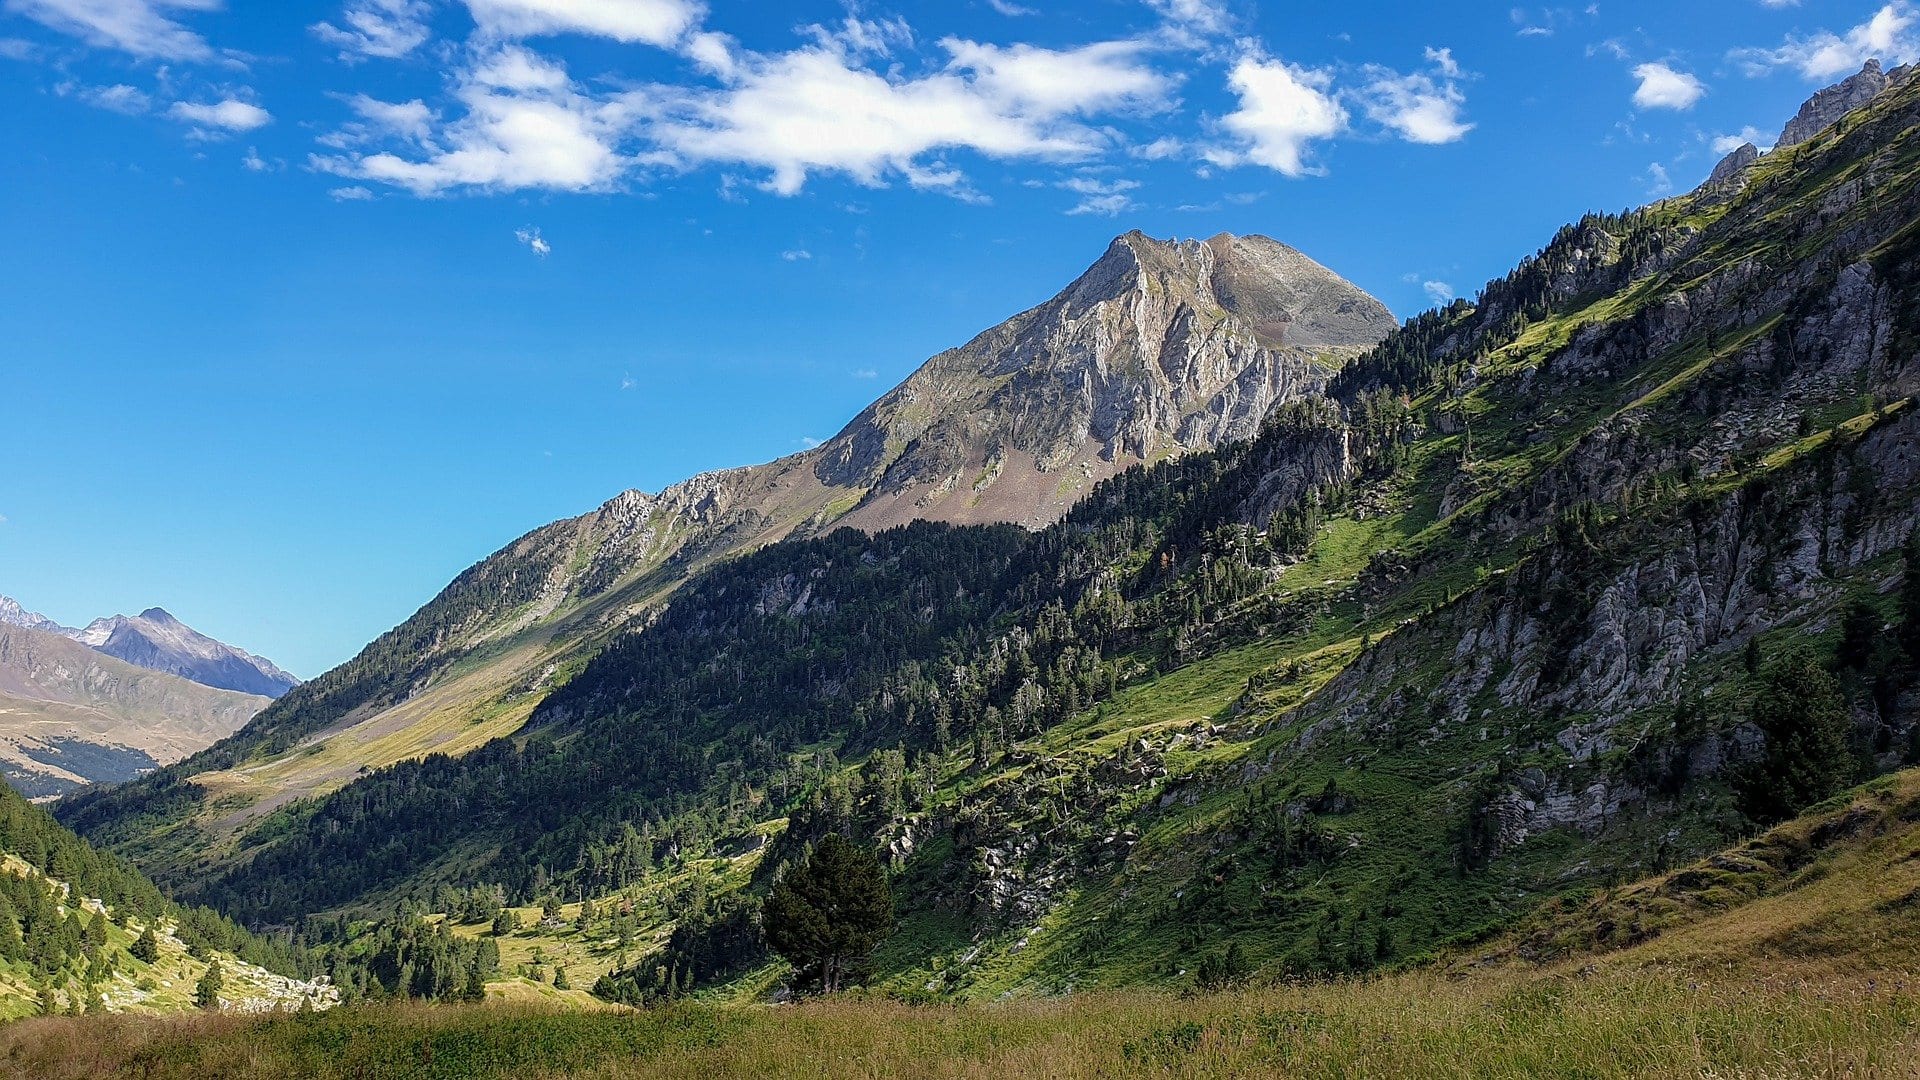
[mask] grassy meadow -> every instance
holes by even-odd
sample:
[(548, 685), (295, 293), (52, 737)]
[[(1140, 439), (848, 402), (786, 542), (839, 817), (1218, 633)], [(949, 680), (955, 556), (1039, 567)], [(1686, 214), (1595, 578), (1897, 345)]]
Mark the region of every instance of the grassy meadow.
[(1463, 979), (1425, 973), (1329, 984), (1261, 988), (1199, 996), (1114, 992), (984, 1005), (916, 1006), (883, 999), (844, 998), (785, 1006), (682, 1005), (646, 1012), (578, 1012), (527, 1004), (368, 1007), (266, 1017), (202, 1015), (155, 1021), (123, 1017), (35, 1019), (0, 1028), (0, 1075), (47, 1080), (100, 1077), (188, 1078), (681, 1077), (1076, 1077), (1165, 1076), (1686, 1077), (1910, 1076), (1920, 1072), (1920, 978), (1911, 972), (1843, 972), (1819, 965), (1768, 972), (1614, 967)]

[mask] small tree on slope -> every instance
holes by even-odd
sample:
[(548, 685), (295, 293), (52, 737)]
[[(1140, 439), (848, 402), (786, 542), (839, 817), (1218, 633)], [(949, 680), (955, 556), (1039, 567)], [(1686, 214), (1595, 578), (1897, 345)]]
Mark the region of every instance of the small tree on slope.
[(827, 834), (803, 863), (791, 869), (776, 885), (762, 912), (768, 944), (803, 972), (817, 972), (823, 989), (830, 994), (841, 988), (853, 966), (873, 950), (893, 926), (893, 904), (883, 869), (873, 854), (837, 834)]
[(1766, 737), (1765, 757), (1744, 776), (1740, 786), (1744, 811), (1756, 821), (1768, 825), (1789, 818), (1840, 790), (1851, 778), (1854, 768), (1848, 742), (1849, 720), (1845, 700), (1833, 676), (1807, 651), (1794, 651), (1767, 667), (1749, 710), (1749, 719)]

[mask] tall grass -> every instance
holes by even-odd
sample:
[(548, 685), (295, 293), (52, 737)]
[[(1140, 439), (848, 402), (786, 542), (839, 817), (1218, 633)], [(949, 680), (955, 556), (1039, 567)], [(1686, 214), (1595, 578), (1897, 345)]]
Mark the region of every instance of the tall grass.
[(1093, 994), (989, 1005), (914, 1006), (886, 1000), (830, 1000), (783, 1007), (684, 1007), (637, 1013), (558, 1012), (523, 1006), (387, 1007), (268, 1017), (200, 1016), (163, 1021), (119, 1017), (30, 1020), (0, 1028), (0, 1074), (46, 1080), (87, 1077), (199, 1078), (678, 1077), (1121, 1077), (1125, 1076), (1634, 1077), (1920, 1076), (1920, 978), (1909, 972), (1701, 975), (1697, 969), (1655, 967), (1453, 979), (1427, 973), (1326, 985), (1266, 988), (1197, 997), (1136, 993)]

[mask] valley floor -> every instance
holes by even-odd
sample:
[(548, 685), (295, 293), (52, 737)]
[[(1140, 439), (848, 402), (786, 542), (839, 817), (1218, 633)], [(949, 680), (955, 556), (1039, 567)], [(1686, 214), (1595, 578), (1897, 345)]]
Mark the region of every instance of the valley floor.
[(1635, 884), (1562, 897), (1502, 933), (1417, 970), (1339, 981), (1247, 985), (1212, 993), (1108, 991), (974, 1003), (914, 1004), (866, 990), (788, 1005), (689, 1000), (650, 1010), (569, 1007), (559, 991), (500, 993), (476, 1006), (358, 1005), (323, 1012), (30, 1018), (0, 1026), (0, 1080), (373, 1078), (746, 1077), (984, 1077), (1263, 1076), (1290, 1077), (1920, 1077), (1920, 769), (1870, 782), (1762, 835), (1700, 862)]

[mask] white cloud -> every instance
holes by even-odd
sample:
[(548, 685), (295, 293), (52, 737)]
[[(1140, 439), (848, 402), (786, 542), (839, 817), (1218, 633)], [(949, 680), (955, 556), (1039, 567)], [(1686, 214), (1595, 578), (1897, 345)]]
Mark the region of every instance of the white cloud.
[(876, 369), (870, 368), (862, 368), (853, 370), (849, 373), (853, 378), (863, 380), (870, 380), (878, 378), (878, 373)]
[(348, 145), (384, 137), (395, 137), (417, 143), (425, 143), (431, 135), (436, 116), (423, 101), (416, 99), (405, 102), (387, 102), (361, 94), (348, 99), (348, 104), (365, 122), (360, 125), (351, 125), (346, 130), (350, 137), (341, 144)]
[(1751, 144), (1763, 151), (1771, 149), (1773, 137), (1750, 125), (1745, 127), (1738, 133), (1718, 136), (1711, 141), (1714, 154), (1723, 156), (1737, 150), (1741, 145)]
[(952, 58), (943, 69), (918, 77), (878, 73), (858, 63), (838, 44), (817, 44), (777, 55), (732, 54), (722, 90), (651, 88), (660, 115), (646, 128), (647, 137), (680, 164), (722, 163), (758, 166), (770, 171), (765, 187), (784, 196), (799, 192), (812, 172), (838, 172), (866, 185), (879, 185), (895, 174), (914, 186), (966, 193), (965, 178), (956, 168), (925, 156), (944, 150), (969, 150), (994, 158), (1074, 159), (1089, 156), (1107, 144), (1109, 137), (1079, 122), (1083, 117), (1124, 106), (1149, 110), (1163, 109), (1173, 83), (1147, 65), (1139, 43), (1111, 42), (1055, 51), (1021, 44), (1005, 48), (949, 38), (940, 44)]
[(543, 259), (551, 253), (552, 249), (550, 243), (544, 239), (539, 228), (530, 226), (518, 229), (515, 233), (516, 240), (527, 247), (532, 254)]
[(71, 96), (91, 106), (128, 115), (135, 115), (147, 112), (151, 107), (151, 98), (143, 91), (128, 84), (116, 84), (108, 86), (89, 86), (69, 82), (58, 84), (54, 91), (61, 96)]
[(817, 448), (823, 444), (825, 440), (809, 436), (802, 436), (798, 441), (807, 449)]
[(1737, 49), (1729, 56), (1751, 75), (1760, 75), (1781, 67), (1793, 68), (1810, 81), (1854, 73), (1869, 59), (1878, 58), (1892, 65), (1920, 58), (1920, 37), (1913, 32), (1920, 18), (1910, 0), (1896, 0), (1883, 6), (1867, 21), (1839, 34), (1826, 30), (1807, 37), (1790, 37), (1777, 49)]
[[(405, 154), (392, 150), (313, 157), (315, 168), (346, 177), (392, 184), (426, 196), (460, 188), (495, 190), (547, 189), (577, 191), (606, 189), (632, 164), (616, 147), (633, 116), (620, 96), (602, 100), (580, 93), (562, 67), (519, 47), (507, 47), (485, 57), (464, 76), (454, 95), (466, 109), (463, 116), (435, 130), (421, 130), (417, 121), (432, 115), (419, 101), (397, 106), (362, 98), (353, 101), (357, 113), (403, 141)], [(322, 143), (343, 149), (380, 134), (364, 123), (343, 128)]]
[(1373, 64), (1364, 69), (1368, 82), (1355, 96), (1369, 119), (1391, 130), (1409, 142), (1432, 145), (1451, 143), (1462, 139), (1475, 126), (1460, 119), (1466, 99), (1457, 82), (1463, 72), (1449, 49), (1426, 48), (1425, 56), (1434, 66), (1434, 73), (1403, 74)]
[(362, 57), (393, 58), (404, 57), (426, 42), (431, 35), (429, 23), (431, 9), (426, 0), (354, 0), (342, 11), (340, 27), (328, 21), (317, 24), (311, 28), (320, 39), (340, 49), (342, 58), (351, 60)]
[(1661, 197), (1671, 193), (1674, 189), (1670, 175), (1666, 167), (1659, 163), (1651, 163), (1647, 170), (1645, 183), (1651, 195)]
[(222, 0), (5, 0), (7, 9), (97, 46), (118, 49), (136, 57), (175, 60), (205, 60), (213, 51), (204, 38), (168, 16), (167, 12), (202, 12), (220, 9)]
[(242, 161), (243, 167), (250, 171), (257, 172), (276, 171), (284, 164), (276, 159), (272, 161), (260, 156), (256, 148), (249, 147)]
[(703, 6), (693, 0), (464, 0), (483, 36), (512, 39), (555, 34), (574, 33), (604, 37), (625, 43), (640, 43), (662, 46), (674, 44), (705, 15)]
[(1203, 34), (1216, 34), (1224, 32), (1231, 28), (1232, 22), (1223, 5), (1215, 0), (1148, 0), (1149, 5), (1171, 24), (1177, 28)]
[(1437, 305), (1444, 305), (1450, 303), (1456, 298), (1457, 294), (1453, 287), (1447, 282), (1435, 280), (1424, 281), (1422, 288), (1431, 301)]
[(1004, 0), (988, 0), (989, 6), (999, 14), (1010, 17), (1017, 17), (1031, 15), (1036, 13), (1034, 9), (1026, 7)]
[(1634, 105), (1643, 109), (1663, 108), (1678, 110), (1690, 110), (1707, 92), (1705, 84), (1693, 74), (1678, 71), (1664, 63), (1645, 63), (1633, 68), (1633, 76), (1640, 82), (1633, 96)]
[(1208, 160), (1225, 166), (1247, 162), (1267, 166), (1293, 178), (1312, 172), (1306, 162), (1311, 143), (1336, 136), (1347, 127), (1348, 114), (1331, 93), (1332, 74), (1250, 55), (1240, 60), (1229, 75), (1229, 84), (1239, 98), (1239, 107), (1222, 119), (1222, 126), (1239, 139), (1238, 147), (1208, 151)]
[(375, 198), (374, 193), (366, 187), (358, 185), (331, 189), (328, 194), (337, 201), (368, 201)]
[(256, 105), (232, 98), (213, 103), (176, 102), (168, 112), (176, 119), (207, 132), (242, 132), (254, 130), (268, 124), (272, 118), (268, 111)]
[(638, 385), (638, 381), (629, 373), (623, 375), (619, 385), (620, 391), (630, 391), (636, 389)]
[(791, 262), (806, 261), (813, 259), (812, 253), (804, 249), (789, 249), (781, 252), (780, 256), (783, 260)]
[(19, 38), (0, 38), (0, 58), (19, 61), (26, 61), (32, 59), (36, 51), (32, 43)]
[(1139, 208), (1130, 193), (1141, 187), (1137, 181), (1122, 179), (1104, 179), (1087, 176), (1077, 176), (1058, 182), (1055, 186), (1081, 196), (1077, 204), (1065, 212), (1069, 215), (1089, 215), (1114, 216)]
[(1131, 156), (1146, 160), (1163, 160), (1179, 156), (1188, 151), (1188, 146), (1182, 139), (1172, 136), (1163, 136), (1145, 144), (1132, 147), (1128, 150)]

